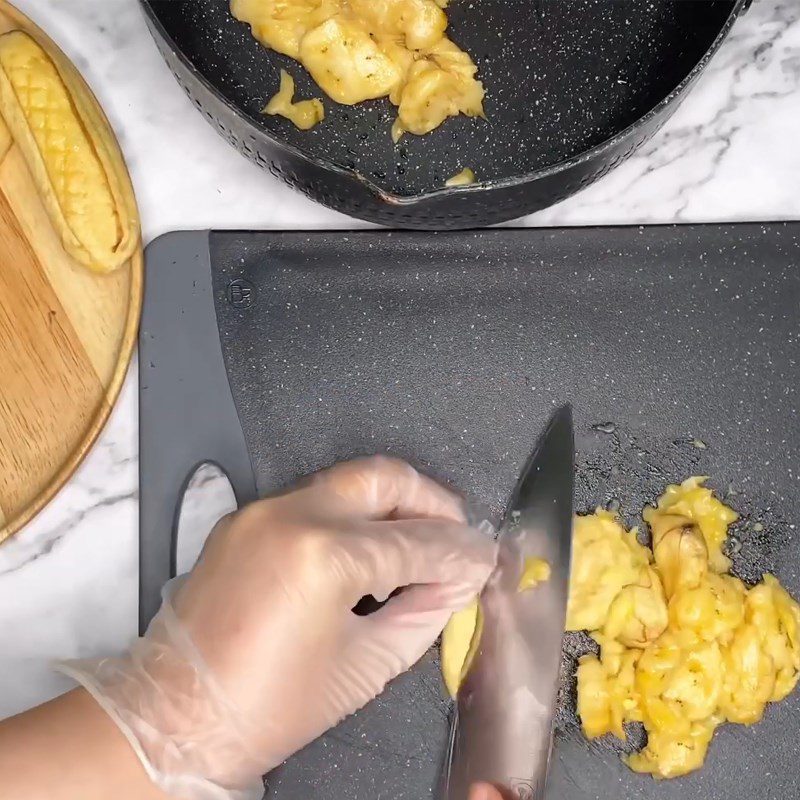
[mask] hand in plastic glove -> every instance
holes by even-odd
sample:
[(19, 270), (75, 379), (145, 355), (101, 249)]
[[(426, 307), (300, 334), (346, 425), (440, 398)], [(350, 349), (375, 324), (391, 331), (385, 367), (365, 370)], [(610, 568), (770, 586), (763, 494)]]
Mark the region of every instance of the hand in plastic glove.
[[(490, 783), (474, 783), (470, 788), (468, 800), (506, 800), (502, 792)], [(517, 800), (517, 795), (514, 795), (507, 800)]]
[[(258, 502), (218, 523), (190, 576), (167, 584), (162, 609), (126, 658), (69, 664), (64, 667), (94, 695), (131, 741), (152, 779), (166, 792), (187, 799), (260, 797), (260, 776), (378, 694), (390, 680), (415, 663), (435, 640), (452, 612), (464, 606), (482, 587), (495, 563), (495, 544), (465, 525), (461, 504), (457, 498), (403, 462), (379, 458), (346, 463), (321, 473), (291, 493)], [(369, 617), (358, 617), (350, 610), (367, 593), (384, 600), (397, 587), (409, 587)]]

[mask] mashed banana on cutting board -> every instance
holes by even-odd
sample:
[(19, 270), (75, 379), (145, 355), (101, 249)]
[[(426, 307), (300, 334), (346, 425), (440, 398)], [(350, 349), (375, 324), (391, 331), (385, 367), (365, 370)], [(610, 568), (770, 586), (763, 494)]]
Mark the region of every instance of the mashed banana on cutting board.
[(448, 21), (444, 10), (449, 0), (231, 0), (231, 12), (236, 19), (250, 25), (253, 36), (265, 46), (299, 61), (328, 96), (338, 103), (352, 105), (366, 100), (387, 97), (399, 110), (392, 128), (394, 142), (407, 132), (419, 135), (429, 133), (450, 117), (462, 114), (472, 117), (483, 116), (484, 85), (476, 79), (477, 67), (469, 56), (446, 36)]
[[(729, 527), (738, 517), (704, 485), (705, 478), (695, 477), (668, 487), (655, 505), (642, 514), (651, 532), (652, 549), (639, 544), (635, 529), (628, 532), (610, 511), (575, 517), (572, 569), (566, 628), (572, 631), (587, 630), (600, 647), (599, 655), (584, 655), (577, 670), (578, 711), (585, 734), (590, 740), (609, 733), (625, 740), (625, 722), (642, 722), (649, 738), (644, 750), (625, 758), (630, 769), (660, 778), (675, 778), (701, 768), (715, 730), (724, 722), (752, 725), (761, 720), (767, 703), (783, 700), (796, 686), (800, 672), (800, 607), (771, 574), (751, 588), (730, 574), (731, 561), (722, 553)], [(458, 654), (458, 646), (444, 640), (461, 629), (444, 630), (442, 666), (446, 653)], [(453, 694), (467, 669), (457, 672), (451, 663), (448, 686)], [(471, 607), (460, 618), (480, 618), (480, 609)], [(476, 637), (467, 631), (470, 653), (477, 652)]]
[(767, 703), (783, 700), (796, 686), (800, 669), (800, 608), (771, 574), (751, 588), (729, 574), (731, 563), (722, 551), (730, 526), (738, 516), (711, 494), (703, 478), (695, 477), (667, 488), (655, 507), (648, 507), (643, 515), (652, 536), (652, 549), (642, 547), (607, 511), (578, 519), (574, 549), (573, 579), (567, 625), (570, 630), (588, 629), (600, 646), (600, 656), (585, 655), (578, 668), (578, 710), (585, 734), (591, 739), (610, 732), (624, 740), (624, 722), (642, 722), (649, 736), (645, 750), (626, 758), (631, 769), (661, 778), (678, 777), (701, 767), (715, 729), (725, 722), (751, 725), (761, 720)]

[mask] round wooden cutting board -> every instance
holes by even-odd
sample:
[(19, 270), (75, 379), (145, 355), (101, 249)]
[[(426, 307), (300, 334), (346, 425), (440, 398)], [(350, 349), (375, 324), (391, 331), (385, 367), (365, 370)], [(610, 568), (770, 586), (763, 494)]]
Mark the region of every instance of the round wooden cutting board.
[[(41, 200), (32, 177), (4, 122), (0, 119), (0, 542), (15, 533), (53, 497), (75, 470), (99, 434), (120, 391), (134, 346), (141, 306), (143, 271), (142, 245), (123, 267), (106, 275), (91, 272), (68, 256)], [(0, 0), (0, 34), (19, 28), (34, 36), (62, 69), (75, 70), (49, 38), (17, 10)]]

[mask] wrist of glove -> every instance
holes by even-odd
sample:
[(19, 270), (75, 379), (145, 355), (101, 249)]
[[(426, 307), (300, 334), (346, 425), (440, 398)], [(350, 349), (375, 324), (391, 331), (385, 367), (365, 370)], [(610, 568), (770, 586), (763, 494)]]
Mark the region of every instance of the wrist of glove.
[(72, 677), (90, 693), (125, 735), (152, 781), (170, 796), (187, 800), (262, 800), (261, 757), (250, 749), (259, 732), (243, 712), (233, 705), (196, 647), (175, 611), (172, 598), (186, 578), (182, 577), (169, 582), (162, 592), (162, 607), (148, 628), (146, 636), (136, 640), (127, 654), (116, 658), (65, 661), (57, 666), (60, 671)]
[[(414, 664), (432, 644), (451, 615), (479, 592), (495, 564), (494, 542), (466, 526), (459, 499), (403, 462), (379, 458), (349, 462), (319, 474), (292, 492), (254, 504), (218, 523), (192, 573), (165, 586), (162, 607), (143, 637), (123, 657), (65, 663), (60, 666), (90, 692), (126, 735), (152, 780), (167, 793), (183, 800), (248, 800), (262, 797), (262, 775), (375, 697), (391, 679)], [(399, 587), (406, 587), (371, 616), (358, 617), (351, 610), (368, 593), (383, 601)]]

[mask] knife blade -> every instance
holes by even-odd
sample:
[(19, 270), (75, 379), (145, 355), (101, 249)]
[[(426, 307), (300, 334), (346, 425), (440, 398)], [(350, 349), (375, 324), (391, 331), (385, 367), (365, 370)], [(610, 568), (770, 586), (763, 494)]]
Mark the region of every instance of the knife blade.
[[(571, 408), (567, 404), (554, 413), (534, 452), (527, 461), (509, 502), (500, 532), (498, 565), (480, 598), (484, 620), (480, 646), (458, 693), (445, 774), (445, 797), (449, 800), (467, 800), (470, 786), (477, 782), (491, 782), (507, 795), (527, 800), (540, 800), (544, 795), (550, 757), (570, 574), (574, 477), (574, 434)], [(551, 568), (550, 578), (530, 591), (520, 592), (516, 589), (527, 557), (546, 559)]]

